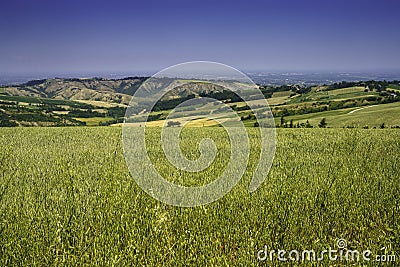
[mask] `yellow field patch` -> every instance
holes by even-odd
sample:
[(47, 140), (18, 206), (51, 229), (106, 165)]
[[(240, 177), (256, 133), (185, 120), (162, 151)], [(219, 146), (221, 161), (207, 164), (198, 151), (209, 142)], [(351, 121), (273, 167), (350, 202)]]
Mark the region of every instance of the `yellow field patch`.
[(280, 92), (274, 92), (272, 96), (273, 98), (278, 97), (289, 97), (291, 95), (292, 91), (284, 91)]
[(128, 107), (124, 104), (113, 103), (101, 101), (87, 100), (74, 100), (74, 101), (86, 104), (89, 104), (98, 107), (103, 107), (107, 108), (112, 107)]
[[(219, 123), (218, 121), (206, 118), (201, 118), (203, 119), (196, 119), (189, 122), (184, 125), (184, 127), (208, 127), (218, 125)], [(165, 121), (166, 120), (159, 120), (155, 121), (151, 121), (144, 123), (129, 123), (125, 125), (145, 127), (143, 126), (150, 127), (164, 127)], [(173, 121), (179, 122), (183, 123), (181, 119), (174, 119)], [(121, 126), (124, 124), (120, 123), (119, 124), (115, 124), (112, 126)], [(229, 120), (227, 119), (221, 119), (219, 120), (224, 121)]]
[(277, 105), (287, 103), (285, 102), (289, 100), (289, 98), (285, 96), (281, 96), (283, 97), (276, 97), (268, 98), (267, 101), (269, 105)]
[(340, 89), (333, 90), (331, 91), (327, 91), (328, 93), (328, 95), (336, 95), (352, 93), (361, 92), (365, 90), (365, 88), (360, 86), (356, 87), (352, 87)]

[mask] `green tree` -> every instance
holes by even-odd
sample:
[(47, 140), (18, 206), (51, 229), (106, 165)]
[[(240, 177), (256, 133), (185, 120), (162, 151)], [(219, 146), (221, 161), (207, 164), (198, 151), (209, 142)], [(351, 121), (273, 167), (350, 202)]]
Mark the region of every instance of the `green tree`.
[(323, 117), (318, 126), (321, 128), (326, 128), (327, 124), (325, 117), (324, 119)]

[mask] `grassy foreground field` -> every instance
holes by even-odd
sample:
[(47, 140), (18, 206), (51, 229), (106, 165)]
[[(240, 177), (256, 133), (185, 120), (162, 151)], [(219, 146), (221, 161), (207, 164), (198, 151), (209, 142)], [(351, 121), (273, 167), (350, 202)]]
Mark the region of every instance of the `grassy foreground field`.
[[(251, 195), (247, 190), (252, 171), (257, 162), (257, 149), (259, 145), (255, 128), (247, 128), (252, 138), (252, 153), (246, 174), (236, 187), (222, 199), (209, 205), (193, 208), (177, 208), (160, 203), (143, 192), (131, 177), (125, 163), (122, 152), (120, 127), (75, 127), (71, 128), (0, 128), (0, 266), (21, 265), (46, 266), (50, 265), (81, 266), (90, 265), (115, 266), (224, 266), (275, 265), (279, 263), (261, 262), (257, 260), (257, 252), (266, 246), (270, 249), (300, 250), (309, 249), (320, 251), (336, 245), (336, 239), (343, 238), (347, 240), (348, 248), (362, 250), (370, 249), (374, 254), (395, 254), (400, 262), (400, 182), (399, 177), (400, 131), (395, 129), (372, 130), (350, 129), (277, 129), (277, 149), (273, 166), (263, 185)], [(197, 139), (193, 137), (207, 135), (215, 139), (217, 145), (227, 142), (222, 128), (187, 128), (186, 136), (193, 136), (182, 141), (181, 147), (191, 155), (196, 155), (196, 147), (187, 143)], [(165, 159), (161, 157), (162, 149), (155, 140), (149, 152), (152, 157), (160, 157), (156, 164), (164, 175), (180, 175), (178, 171), (166, 167)], [(204, 175), (203, 180), (214, 179), (221, 168), (228, 151), (222, 151), (221, 158)], [(160, 129), (150, 129), (152, 138), (157, 137)], [(324, 266), (346, 264), (345, 262), (325, 262)], [(371, 261), (364, 264), (376, 266), (376, 262)], [(229, 150), (229, 146), (220, 146), (224, 150)]]

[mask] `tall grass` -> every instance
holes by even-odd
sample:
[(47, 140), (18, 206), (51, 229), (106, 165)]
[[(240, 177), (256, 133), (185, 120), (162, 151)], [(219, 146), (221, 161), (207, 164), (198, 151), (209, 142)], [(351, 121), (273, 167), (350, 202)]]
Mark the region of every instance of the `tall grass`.
[[(338, 238), (347, 239), (349, 248), (361, 250), (368, 249), (376, 253), (396, 253), (399, 261), (400, 235), (400, 184), (399, 177), (400, 131), (392, 130), (320, 129), (278, 129), (277, 151), (273, 166), (264, 184), (255, 192), (250, 194), (247, 189), (257, 158), (258, 141), (255, 129), (248, 129), (254, 140), (252, 144), (253, 152), (244, 179), (228, 194), (217, 202), (196, 208), (177, 208), (160, 203), (143, 192), (130, 175), (123, 157), (121, 143), (121, 128), (101, 127), (92, 128), (78, 127), (74, 128), (0, 128), (0, 266), (21, 265), (50, 265), (83, 266), (87, 265), (178, 266), (186, 265), (205, 266), (242, 266), (259, 264), (256, 253), (266, 245), (272, 249), (308, 249), (321, 250), (334, 246)], [(187, 131), (181, 147), (189, 157), (196, 157), (196, 136), (213, 136), (222, 151), (211, 169), (196, 179), (211, 180), (223, 169), (230, 147), (225, 145), (223, 130), (218, 128), (194, 128)], [(202, 182), (168, 167), (164, 156), (155, 161), (158, 170), (171, 179), (183, 183)], [(154, 160), (163, 153), (157, 140), (148, 140), (150, 155)], [(156, 139), (160, 130), (152, 129), (149, 137)]]

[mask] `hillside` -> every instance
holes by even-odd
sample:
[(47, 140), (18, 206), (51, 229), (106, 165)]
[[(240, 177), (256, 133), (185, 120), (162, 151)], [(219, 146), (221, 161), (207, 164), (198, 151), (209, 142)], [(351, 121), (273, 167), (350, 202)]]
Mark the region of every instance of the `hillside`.
[(146, 78), (142, 77), (128, 77), (130, 78), (118, 79), (90, 78), (80, 79), (65, 79), (59, 78), (31, 81), (20, 85), (4, 87), (4, 92), (12, 96), (27, 96), (39, 98), (68, 99), (66, 100), (80, 100), (101, 101), (106, 102), (128, 104), (133, 94)]

